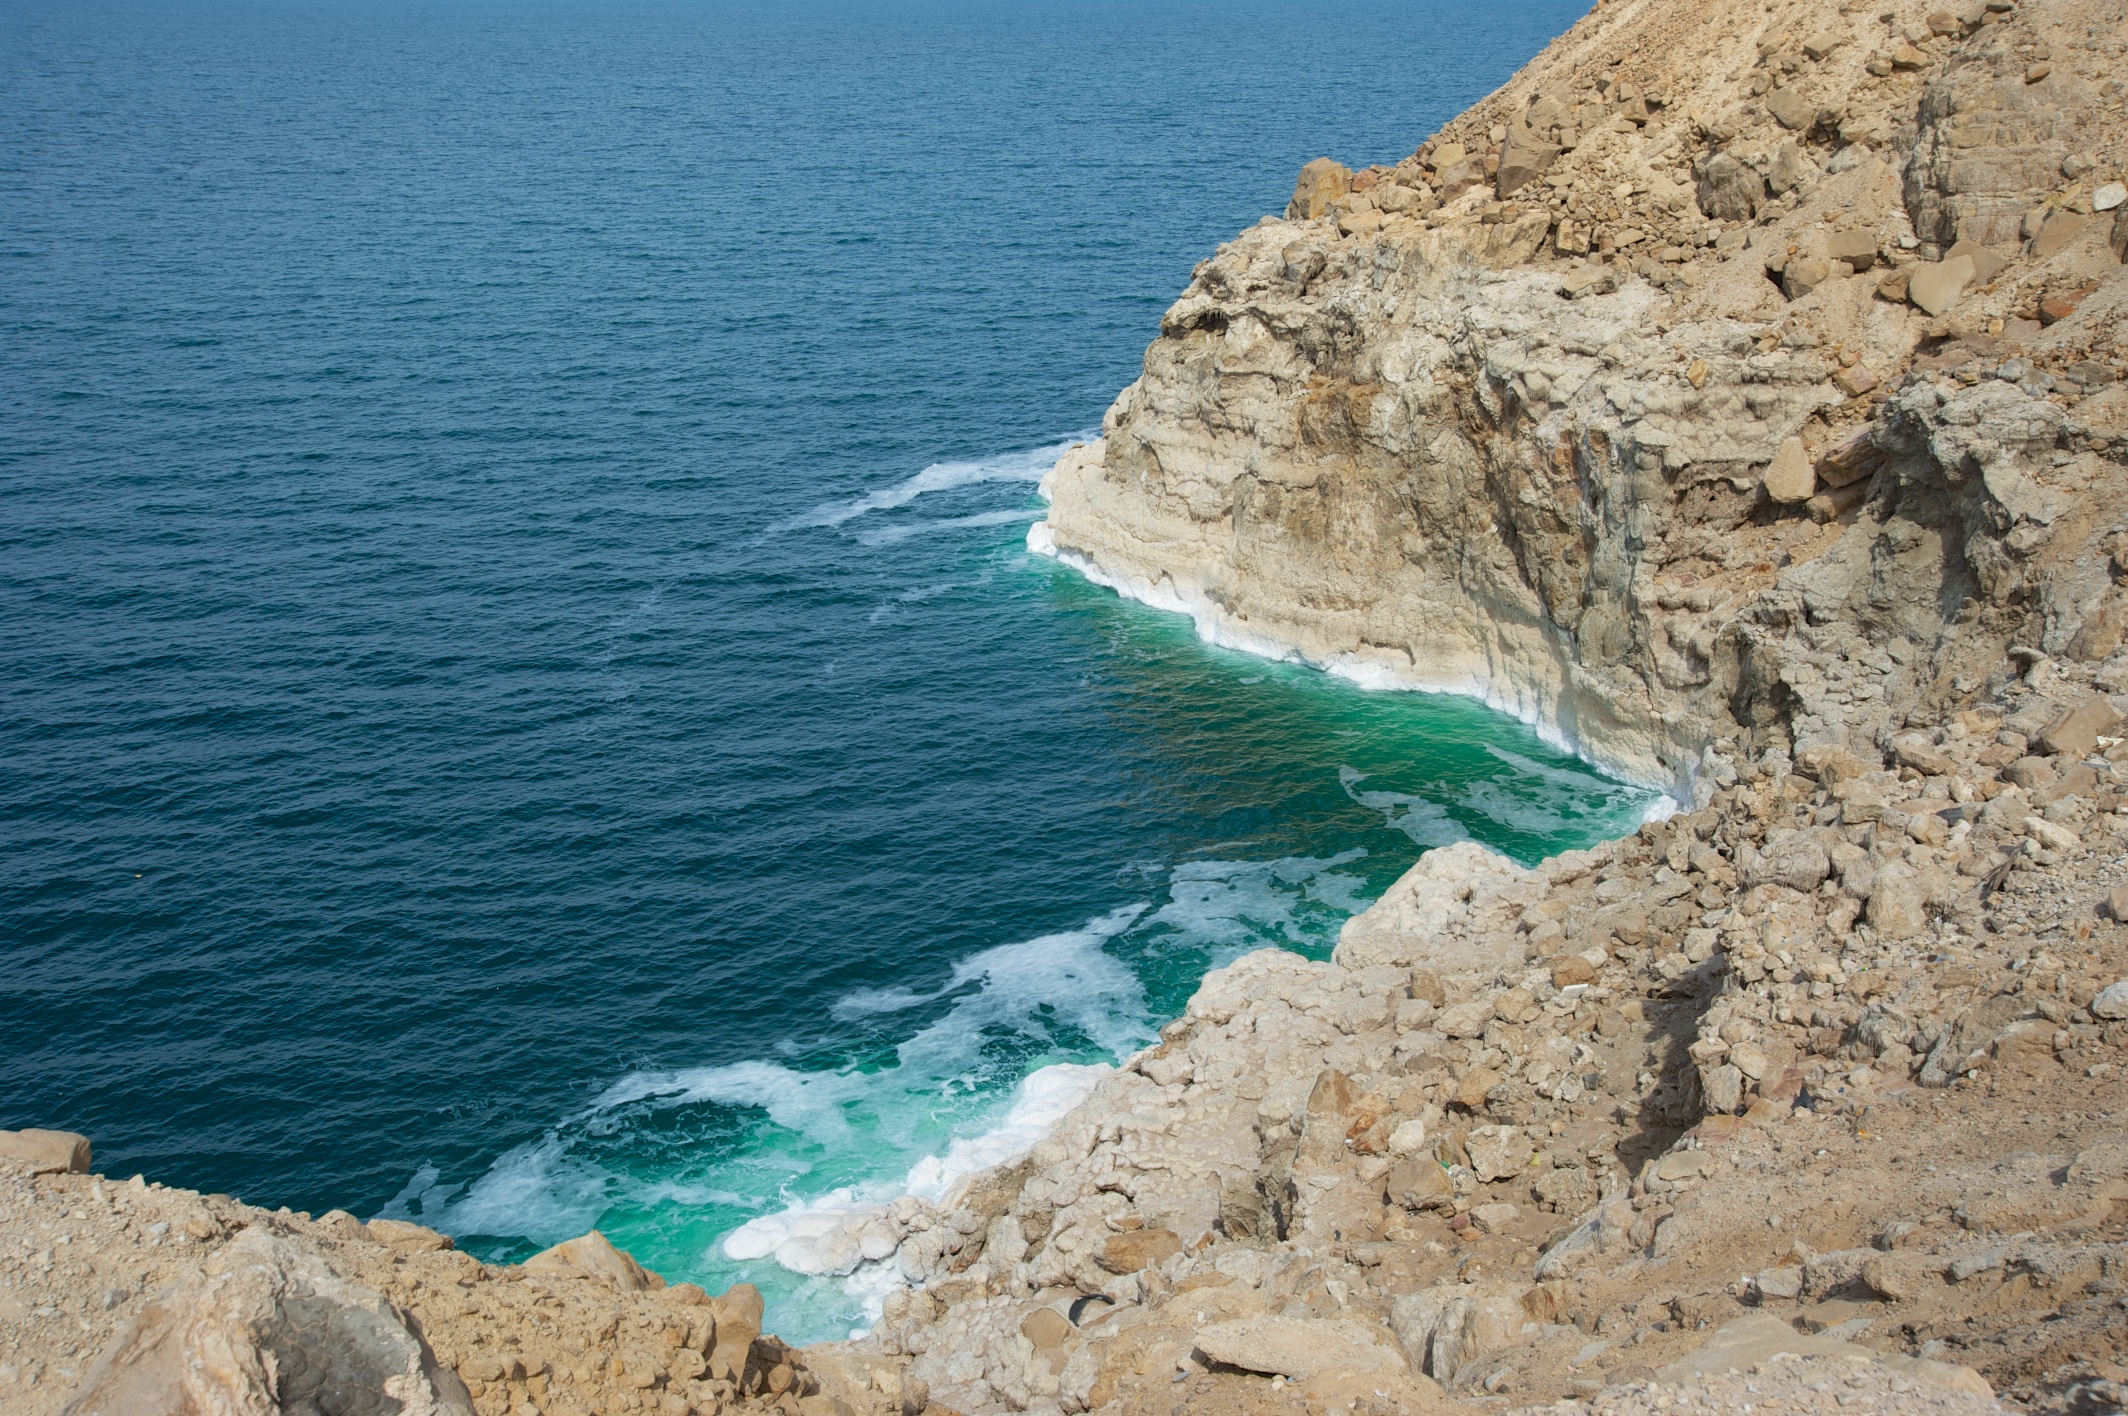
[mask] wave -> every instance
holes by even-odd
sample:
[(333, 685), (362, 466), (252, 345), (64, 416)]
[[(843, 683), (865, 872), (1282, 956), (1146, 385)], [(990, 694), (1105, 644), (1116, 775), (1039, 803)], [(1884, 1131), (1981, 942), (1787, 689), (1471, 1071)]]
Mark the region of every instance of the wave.
[(1086, 438), (1082, 435), (1041, 447), (1005, 453), (976, 460), (933, 463), (897, 484), (845, 501), (826, 503), (785, 524), (790, 527), (834, 527), (866, 514), (903, 507), (927, 494), (990, 482), (1039, 482), (1065, 450)]

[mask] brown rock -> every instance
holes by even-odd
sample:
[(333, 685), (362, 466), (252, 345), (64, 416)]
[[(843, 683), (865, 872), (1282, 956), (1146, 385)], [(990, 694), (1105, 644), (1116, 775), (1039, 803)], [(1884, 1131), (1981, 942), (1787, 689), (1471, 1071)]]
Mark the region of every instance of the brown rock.
[(1351, 192), (1352, 173), (1336, 160), (1325, 157), (1308, 162), (1301, 170), (1285, 215), (1290, 220), (1314, 220), (1326, 214), (1334, 200)]
[(2033, 242), (2033, 254), (2043, 259), (2051, 257), (2063, 249), (2091, 224), (2092, 218), (2067, 211), (2056, 211), (2047, 218), (2040, 232)]
[(73, 1132), (29, 1128), (15, 1131), (0, 1131), (0, 1161), (27, 1166), (33, 1174), (70, 1173), (87, 1174), (91, 1167), (91, 1143), (87, 1137)]
[(1940, 262), (1913, 267), (1906, 293), (1908, 300), (1927, 314), (1940, 317), (1956, 305), (1975, 275), (1975, 264), (1969, 256), (1961, 255)]
[(1417, 1157), (1393, 1164), (1385, 1179), (1385, 1201), (1414, 1212), (1451, 1205), (1455, 1196), (1453, 1184), (1440, 1164), (1429, 1157)]
[(2105, 698), (2092, 697), (2061, 715), (2038, 735), (2033, 744), (2042, 752), (2076, 758), (2084, 757), (2096, 750), (2098, 736), (2116, 736), (2122, 721), (2121, 716)]
[(1559, 155), (1560, 149), (1539, 139), (1536, 135), (1518, 125), (1511, 129), (1500, 155), (1500, 162), (1496, 178), (1496, 195), (1503, 200), (1541, 175)]
[(542, 1251), (525, 1260), (522, 1266), (528, 1272), (591, 1278), (607, 1282), (620, 1291), (631, 1292), (664, 1287), (663, 1280), (640, 1265), (631, 1256), (612, 1245), (599, 1230), (595, 1230)]
[(1071, 1323), (1053, 1307), (1041, 1307), (1029, 1314), (1021, 1323), (1020, 1330), (1038, 1352), (1052, 1351), (1060, 1347), (1075, 1331)]
[(1116, 1274), (1129, 1274), (1157, 1266), (1182, 1249), (1182, 1240), (1172, 1230), (1164, 1228), (1149, 1228), (1119, 1232), (1110, 1236), (1097, 1257), (1097, 1262), (1104, 1268)]
[(378, 1218), (368, 1222), (364, 1227), (369, 1238), (388, 1247), (405, 1252), (434, 1252), (452, 1249), (455, 1245), (450, 1237), (434, 1230), (407, 1222)]
[(1769, 499), (1779, 504), (1800, 504), (1808, 501), (1815, 489), (1815, 471), (1802, 440), (1792, 437), (1783, 442), (1764, 472), (1764, 485)]
[(1877, 260), (1877, 245), (1874, 235), (1865, 231), (1845, 231), (1836, 233), (1827, 240), (1826, 253), (1829, 259), (1844, 262), (1857, 272), (1867, 271)]
[(750, 1284), (739, 1284), (709, 1303), (715, 1318), (715, 1339), (709, 1355), (708, 1371), (712, 1377), (734, 1381), (744, 1377), (751, 1348), (760, 1336), (764, 1304), (759, 1290)]

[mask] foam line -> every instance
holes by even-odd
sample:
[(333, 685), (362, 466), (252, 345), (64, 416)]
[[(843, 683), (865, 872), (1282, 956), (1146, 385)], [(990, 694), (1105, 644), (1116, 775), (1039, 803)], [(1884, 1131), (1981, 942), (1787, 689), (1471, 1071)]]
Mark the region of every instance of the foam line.
[(983, 483), (1001, 481), (1036, 482), (1052, 468), (1063, 451), (1086, 438), (1081, 436), (1050, 445), (976, 460), (933, 463), (903, 481), (848, 501), (824, 504), (787, 524), (794, 527), (817, 526), (834, 527), (871, 512), (889, 510), (906, 505), (927, 494)]
[(1139, 603), (1189, 618), (1202, 642), (1265, 659), (1313, 667), (1365, 689), (1442, 694), (1472, 699), (1525, 724), (1545, 743), (1586, 763), (1593, 771), (1636, 789), (1673, 796), (1669, 813), (1677, 808), (1674, 785), (1636, 779), (1585, 752), (1580, 744), (1530, 697), (1503, 695), (1494, 680), (1471, 677), (1422, 680), (1398, 672), (1377, 661), (1352, 654), (1338, 654), (1320, 662), (1290, 644), (1236, 627), (1219, 607), (1201, 596), (1184, 595), (1167, 576), (1156, 583), (1139, 578), (1111, 575), (1084, 554), (1058, 546), (1047, 520), (1030, 525), (1025, 543), (1030, 552), (1056, 560), (1089, 581)]

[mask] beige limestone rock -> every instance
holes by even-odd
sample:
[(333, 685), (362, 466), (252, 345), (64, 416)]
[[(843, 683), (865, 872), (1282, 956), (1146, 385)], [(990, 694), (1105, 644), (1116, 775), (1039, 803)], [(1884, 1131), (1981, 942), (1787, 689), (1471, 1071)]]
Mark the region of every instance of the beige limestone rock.
[(194, 1276), (157, 1295), (99, 1360), (68, 1407), (69, 1416), (272, 1416), (309, 1410), (394, 1411), (404, 1416), (474, 1416), (465, 1389), (379, 1295), (342, 1281), (292, 1243), (253, 1231), (241, 1235)]
[(1975, 278), (1975, 268), (1971, 257), (1962, 255), (1917, 268), (1908, 280), (1906, 294), (1911, 303), (1930, 315), (1942, 315), (1955, 306), (1969, 283)]
[(1783, 441), (1765, 470), (1763, 484), (1769, 499), (1780, 504), (1789, 505), (1807, 502), (1816, 489), (1816, 473), (1804, 444), (1799, 438), (1790, 438)]
[(2103, 697), (2091, 697), (2056, 718), (2033, 741), (2044, 752), (2069, 758), (2081, 758), (2096, 750), (2098, 737), (2117, 735), (2122, 722), (2121, 714)]
[(1352, 172), (1343, 165), (1330, 158), (1324, 157), (1312, 160), (1302, 168), (1286, 213), (1289, 220), (1314, 220), (1328, 214), (1332, 202), (1351, 191)]
[(1408, 1365), (1383, 1333), (1351, 1321), (1261, 1317), (1208, 1325), (1196, 1333), (1196, 1347), (1207, 1359), (1250, 1371), (1305, 1380), (1328, 1374), (1345, 1374), (1396, 1379), (1405, 1376)]
[(589, 1278), (606, 1282), (620, 1291), (629, 1292), (664, 1287), (663, 1279), (645, 1269), (629, 1255), (615, 1247), (600, 1231), (594, 1229), (581, 1236), (553, 1246), (526, 1259), (523, 1266), (527, 1271)]
[(29, 1128), (15, 1131), (0, 1131), (0, 1161), (24, 1166), (37, 1174), (64, 1173), (87, 1173), (91, 1167), (91, 1143), (87, 1137), (74, 1132)]

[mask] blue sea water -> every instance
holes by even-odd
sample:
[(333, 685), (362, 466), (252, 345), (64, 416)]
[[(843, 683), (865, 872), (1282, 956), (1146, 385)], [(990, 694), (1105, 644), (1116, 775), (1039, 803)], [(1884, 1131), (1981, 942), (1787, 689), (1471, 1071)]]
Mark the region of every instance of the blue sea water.
[(1266, 942), (1315, 952), (1427, 846), (1468, 835), (1526, 860), (1626, 829), (1649, 800), (1549, 750), (1522, 726), (1463, 700), (1381, 693), (1200, 645), (1185, 621), (1121, 601), (1023, 549), (1038, 475), (1127, 380), (1194, 260), (1283, 200), (1305, 159), (1395, 160), (1575, 17), (1559, 0), (1275, 3), (565, 0), (0, 0), (0, 1121), (91, 1132), (101, 1168), (297, 1208), (417, 1217), (500, 1259), (599, 1225), (671, 1278), (762, 1281), (786, 1337), (829, 1336), (863, 1321), (865, 1275), (806, 1277), (725, 1241), (742, 1223), (835, 1196), (889, 1196), (1000, 1149), (1178, 1009), (1205, 968)]

